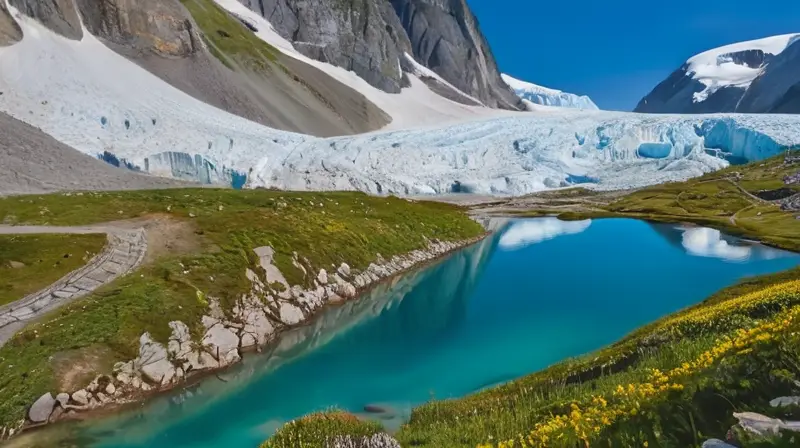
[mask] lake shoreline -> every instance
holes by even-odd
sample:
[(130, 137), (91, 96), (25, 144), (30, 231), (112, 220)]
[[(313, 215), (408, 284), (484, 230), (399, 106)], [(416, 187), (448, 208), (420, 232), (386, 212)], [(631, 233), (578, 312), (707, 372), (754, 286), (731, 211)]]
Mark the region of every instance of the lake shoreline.
[[(392, 282), (405, 275), (415, 272), (442, 261), (456, 252), (471, 246), (487, 238), (500, 228), (509, 220), (497, 217), (474, 218), (487, 230), (477, 237), (450, 243), (440, 243), (446, 245), (446, 249), (441, 251), (434, 249), (423, 250), (429, 257), (416, 261), (408, 267), (393, 272), (357, 289), (352, 297), (340, 297), (340, 300), (331, 300), (315, 310), (313, 314), (294, 325), (288, 325), (280, 328), (264, 346), (258, 344), (247, 347), (238, 347), (239, 357), (236, 361), (214, 368), (197, 371), (185, 376), (185, 380), (162, 386), (155, 386), (147, 391), (125, 388), (125, 393), (83, 409), (75, 409), (77, 406), (67, 405), (72, 409), (64, 409), (54, 418), (49, 416), (48, 421), (41, 423), (24, 422), (18, 429), (4, 427), (0, 433), (0, 440), (4, 440), (24, 434), (28, 435), (45, 428), (71, 422), (95, 420), (116, 415), (143, 406), (149, 401), (180, 389), (187, 388), (198, 384), (233, 367), (241, 365), (244, 356), (270, 356), (270, 351), (280, 344), (282, 335), (290, 330), (312, 325), (325, 311), (352, 301), (361, 300), (377, 287)], [(97, 385), (96, 390), (105, 390), (103, 384), (115, 384), (114, 389), (124, 388), (112, 375), (101, 374), (92, 382)], [(57, 413), (56, 409), (61, 409), (59, 401), (55, 399), (53, 415)], [(91, 383), (86, 389), (93, 389)], [(421, 251), (415, 251), (406, 255), (414, 254)], [(389, 265), (391, 260), (384, 264)]]

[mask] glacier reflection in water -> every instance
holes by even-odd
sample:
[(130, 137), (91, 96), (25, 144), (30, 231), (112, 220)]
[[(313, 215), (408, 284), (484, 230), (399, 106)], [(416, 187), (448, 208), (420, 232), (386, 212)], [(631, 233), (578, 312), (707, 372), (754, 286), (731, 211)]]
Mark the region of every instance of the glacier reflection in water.
[[(551, 218), (516, 220), (494, 236), (421, 271), (394, 279), (360, 300), (329, 308), (310, 324), (283, 335), (280, 343), (267, 355), (245, 356), (245, 362), (230, 370), (115, 417), (89, 423), (60, 425), (35, 436), (50, 439), (40, 447), (60, 446), (52, 438), (64, 438), (61, 446), (132, 448), (253, 448), (285, 421), (307, 413), (336, 406), (360, 414), (366, 405), (377, 404), (390, 411), (381, 416), (388, 427), (395, 427), (407, 417), (411, 408), (430, 399), (461, 396), (523, 375), (614, 342), (637, 327), (692, 304), (744, 277), (778, 271), (799, 264), (799, 256), (752, 245), (751, 254), (769, 253), (781, 256), (752, 256), (732, 264), (726, 258), (699, 256), (684, 247), (685, 228), (625, 219), (604, 219), (581, 223), (565, 223)], [(748, 244), (725, 235), (701, 231), (688, 238), (697, 253), (702, 245), (715, 254), (734, 254), (716, 241), (738, 246)], [(17, 446), (36, 446), (27, 439)]]
[(534, 244), (563, 235), (580, 233), (586, 230), (591, 224), (591, 220), (573, 221), (563, 221), (555, 217), (544, 217), (542, 218), (527, 220), (519, 220), (515, 222), (505, 231), (500, 239), (499, 244), (503, 249), (518, 249), (531, 244)]

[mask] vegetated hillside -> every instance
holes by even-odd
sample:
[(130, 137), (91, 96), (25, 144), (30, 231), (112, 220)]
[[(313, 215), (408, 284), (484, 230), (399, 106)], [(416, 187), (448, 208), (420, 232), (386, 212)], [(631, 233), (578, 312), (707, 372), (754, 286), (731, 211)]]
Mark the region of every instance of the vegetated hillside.
[[(0, 350), (4, 365), (0, 372), (4, 398), (0, 402), (0, 430), (18, 426), (32, 402), (49, 391), (76, 391), (100, 374), (110, 374), (115, 362), (132, 360), (139, 354), (141, 334), (148, 332), (154, 340), (165, 344), (170, 336), (170, 321), (185, 322), (198, 342), (202, 333), (200, 317), (209, 314), (210, 299), (217, 300), (223, 312), (229, 315), (243, 297), (253, 290), (253, 274), (265, 278), (255, 248), (271, 246), (273, 263), (295, 290), (317, 285), (318, 271), (346, 263), (354, 275), (364, 271), (372, 262), (428, 247), (431, 241), (464, 241), (483, 235), (483, 228), (457, 207), (434, 203), (409, 201), (393, 197), (371, 197), (358, 193), (300, 193), (258, 190), (183, 189), (127, 192), (95, 192), (0, 198), (0, 222), (19, 224), (82, 225), (135, 218), (148, 228), (148, 238), (161, 238), (150, 244), (146, 265), (85, 297), (68, 304), (15, 335)], [(270, 321), (276, 333), (288, 327), (283, 314), (270, 309)], [(267, 283), (263, 287), (278, 288), (279, 284)], [(290, 297), (281, 303), (299, 303)]]
[[(751, 279), (712, 295), (701, 303), (647, 325), (608, 347), (508, 383), (459, 399), (431, 402), (413, 410), (410, 422), (395, 435), (401, 446), (440, 448), (461, 447), (530, 447), (621, 446), (677, 447), (700, 446), (706, 439), (727, 439), (736, 446), (792, 447), (800, 435), (787, 430), (772, 434), (756, 421), (797, 420), (797, 404), (777, 406), (775, 399), (800, 395), (800, 267), (785, 272)], [(649, 187), (622, 197), (578, 189), (536, 195), (563, 207), (572, 206), (575, 211), (563, 214), (565, 218), (620, 216), (663, 221), (692, 222), (721, 228), (789, 249), (800, 250), (800, 205), (800, 157), (782, 155), (766, 161), (734, 167), (693, 180)], [(349, 434), (344, 425), (302, 425), (288, 425), (265, 447), (286, 436), (309, 437), (307, 430), (328, 431), (331, 440)], [(545, 204), (532, 213), (549, 212)], [(733, 415), (745, 411), (759, 413), (767, 417), (751, 414)], [(760, 427), (761, 436), (750, 431)], [(793, 399), (784, 398), (780, 403), (791, 403)], [(524, 203), (524, 197), (509, 202)]]
[(750, 113), (800, 113), (800, 34), (789, 34), (733, 44), (706, 51), (689, 59), (641, 100), (635, 108), (635, 112), (660, 113), (710, 113), (727, 112)]

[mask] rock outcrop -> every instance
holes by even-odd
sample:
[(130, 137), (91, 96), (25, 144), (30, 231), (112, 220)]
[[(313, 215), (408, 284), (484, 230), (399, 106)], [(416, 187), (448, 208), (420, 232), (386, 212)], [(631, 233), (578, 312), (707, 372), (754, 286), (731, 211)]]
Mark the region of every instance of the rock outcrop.
[(22, 39), (22, 30), (10, 14), (6, 6), (5, 2), (0, 2), (0, 47), (10, 45)]
[(336, 0), (313, 1), (303, 0), (239, 0), (244, 4), (267, 19), (283, 37), (293, 42), (296, 49), (309, 57), (336, 65), (353, 71), (372, 85), (387, 92), (398, 93), (405, 84), (401, 63), (405, 53), (411, 54), (419, 62), (465, 93), (478, 99), (487, 106), (523, 110), (523, 104), (502, 80), (492, 53), (478, 26), (478, 22), (464, 0), (441, 2), (429, 0), (389, 0), (344, 2)]
[(65, 37), (75, 40), (80, 40), (83, 34), (77, 9), (73, 0), (9, 0), (10, 5), (16, 8), (23, 14), (35, 19), (51, 30)]
[(293, 42), (297, 50), (309, 57), (351, 70), (375, 87), (390, 93), (397, 93), (401, 91), (403, 74), (398, 64), (404, 51), (410, 52), (411, 45), (404, 33), (398, 33), (401, 27), (391, 6), (386, 0), (373, 1), (363, 0), (346, 1), (332, 0), (317, 1), (301, 0), (241, 0), (241, 2), (267, 19), (283, 37)]
[(85, 26), (89, 32), (110, 42), (127, 46), (138, 51), (150, 50), (161, 55), (175, 57), (187, 57), (199, 50), (199, 36), (195, 31), (190, 16), (178, 1), (138, 0), (76, 0)]
[(415, 59), (432, 70), (460, 90), (476, 98), (489, 107), (524, 110), (521, 100), (515, 95), (502, 79), (489, 45), (479, 28), (477, 20), (464, 0), (433, 1), (429, 0), (390, 0), (410, 40)]
[(56, 403), (56, 402), (51, 393), (46, 393), (34, 402), (29, 411), (28, 418), (34, 423), (43, 423), (48, 421)]

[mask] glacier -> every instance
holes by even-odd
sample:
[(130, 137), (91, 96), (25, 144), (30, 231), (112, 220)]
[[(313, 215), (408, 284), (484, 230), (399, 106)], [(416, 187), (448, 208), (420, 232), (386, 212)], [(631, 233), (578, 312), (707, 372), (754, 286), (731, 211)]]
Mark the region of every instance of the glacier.
[(586, 95), (577, 95), (519, 80), (506, 74), (501, 74), (502, 80), (511, 87), (517, 95), (525, 101), (532, 103), (534, 107), (528, 106), (532, 109), (537, 105), (571, 108), (586, 110), (598, 110), (598, 106)]
[[(505, 195), (517, 195), (580, 184), (599, 189), (621, 189), (689, 178), (728, 166), (731, 162), (759, 160), (790, 148), (800, 148), (800, 115), (655, 115), (556, 108), (513, 113), (455, 105), (428, 111), (420, 107), (394, 111), (401, 122), (415, 118), (427, 126), (401, 130), (387, 129), (367, 134), (322, 139), (268, 128), (210, 106), (182, 92), (106, 47), (87, 31), (80, 42), (63, 39), (11, 8), (24, 30), (23, 41), (0, 50), (0, 111), (39, 128), (69, 146), (112, 163), (160, 176), (176, 177), (208, 184), (302, 190), (359, 190), (375, 194), (428, 195), (457, 192)], [(409, 75), (416, 98), (436, 98), (417, 77)], [(442, 110), (461, 121), (441, 125)], [(409, 99), (403, 92), (396, 96), (400, 104)]]

